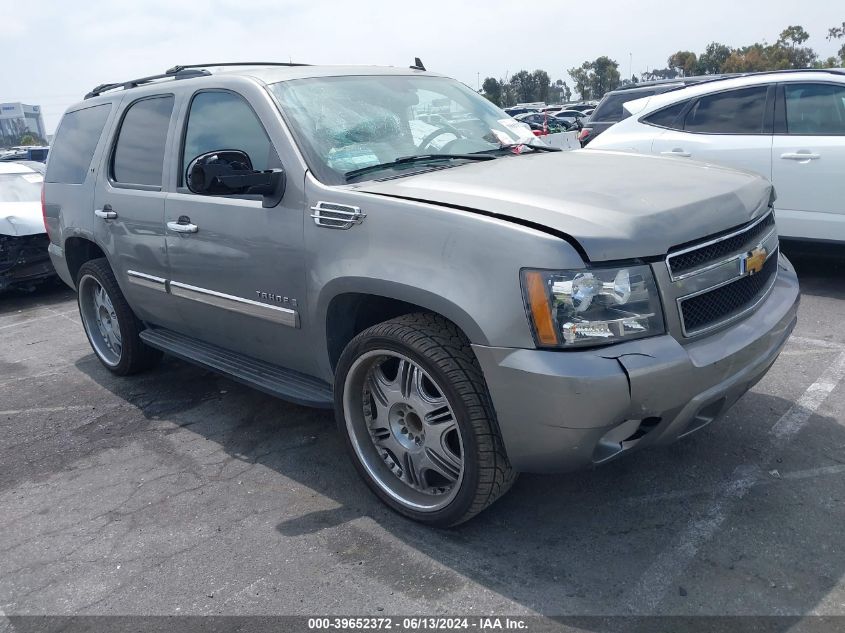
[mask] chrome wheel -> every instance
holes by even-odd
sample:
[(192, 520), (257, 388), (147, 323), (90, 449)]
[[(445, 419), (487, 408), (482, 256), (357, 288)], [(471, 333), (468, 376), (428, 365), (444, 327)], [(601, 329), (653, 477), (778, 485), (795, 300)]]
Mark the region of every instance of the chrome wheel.
[(427, 512), (439, 510), (449, 504), (458, 492), (464, 473), (464, 449), (459, 427), (452, 408), (441, 387), (420, 365), (400, 353), (386, 350), (376, 350), (364, 354), (355, 360), (347, 374), (344, 387), (343, 403), (346, 426), (354, 449), (363, 466), (380, 488), (397, 501), (415, 510)]
[(120, 325), (111, 299), (108, 293), (98, 280), (93, 275), (84, 275), (79, 281), (79, 303), (82, 320), (90, 341), (95, 352), (103, 362), (110, 366), (115, 366), (120, 362), (122, 350), (122, 339)]

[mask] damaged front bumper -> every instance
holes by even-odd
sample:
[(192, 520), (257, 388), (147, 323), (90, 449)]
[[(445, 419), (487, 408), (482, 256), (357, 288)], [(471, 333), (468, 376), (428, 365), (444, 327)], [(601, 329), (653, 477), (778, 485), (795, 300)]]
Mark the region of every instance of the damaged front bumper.
[(751, 316), (717, 333), (683, 344), (669, 334), (603, 348), (581, 351), (549, 351), (473, 346), (488, 384), (508, 456), (515, 470), (529, 472), (562, 472), (605, 462), (647, 445), (666, 444), (700, 429), (721, 415), (764, 375), (776, 359), (795, 325), (799, 298), (797, 277), (791, 267), (781, 271), (769, 296)]
[(28, 235), (0, 235), (0, 291), (10, 286), (32, 283), (55, 275), (55, 271), (50, 260), (48, 252), (49, 239), (45, 233)]

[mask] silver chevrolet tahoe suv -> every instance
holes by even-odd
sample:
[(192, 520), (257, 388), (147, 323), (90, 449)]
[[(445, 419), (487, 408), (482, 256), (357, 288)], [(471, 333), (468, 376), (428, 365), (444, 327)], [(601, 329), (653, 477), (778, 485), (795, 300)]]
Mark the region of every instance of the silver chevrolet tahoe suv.
[(444, 526), (466, 521), (507, 491), (520, 471), (557, 472), (604, 463), (635, 449), (674, 441), (709, 425), (763, 376), (779, 354), (796, 322), (798, 285), (794, 269), (779, 252), (770, 184), (758, 176), (708, 165), (608, 152), (554, 151), (498, 108), (462, 84), (422, 68), (328, 67), (286, 64), (178, 66), (161, 75), (97, 87), (63, 116), (48, 163), (43, 205), (51, 258), (61, 278), (77, 291), (82, 323), (97, 358), (116, 375), (148, 369), (165, 352), (295, 403), (333, 409), (355, 466), (368, 485), (390, 507), (421, 522)]

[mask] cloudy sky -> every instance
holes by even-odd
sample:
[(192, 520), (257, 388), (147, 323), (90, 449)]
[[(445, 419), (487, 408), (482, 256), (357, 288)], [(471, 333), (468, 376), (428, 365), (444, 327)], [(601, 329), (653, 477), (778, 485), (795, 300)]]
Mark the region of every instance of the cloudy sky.
[[(735, 46), (763, 40), (774, 41), (785, 26), (799, 23), (812, 35), (809, 42), (823, 58), (833, 54), (841, 44), (825, 41), (827, 29), (845, 20), (845, 13), (828, 0), (710, 0), (704, 3), (669, 3), (657, 0), (604, 0), (600, 3), (508, 0), (454, 1), (367, 0), (339, 2), (323, 0), (210, 0), (187, 2), (172, 0), (42, 0), (13, 4), (6, 0), (0, 27), (3, 56), (0, 65), (0, 101), (21, 101), (43, 106), (48, 132), (53, 132), (64, 109), (95, 85), (161, 72), (174, 64), (238, 60), (368, 64), (406, 66), (419, 55), (428, 68), (455, 77), (473, 87), (486, 76), (503, 77), (518, 70), (542, 68), (572, 84), (565, 70), (605, 54), (618, 61), (624, 77), (630, 66), (636, 75), (650, 68), (665, 66), (668, 55), (682, 48), (699, 52), (712, 40)], [(588, 17), (571, 7), (595, 8)], [(692, 8), (688, 13), (675, 8)]]

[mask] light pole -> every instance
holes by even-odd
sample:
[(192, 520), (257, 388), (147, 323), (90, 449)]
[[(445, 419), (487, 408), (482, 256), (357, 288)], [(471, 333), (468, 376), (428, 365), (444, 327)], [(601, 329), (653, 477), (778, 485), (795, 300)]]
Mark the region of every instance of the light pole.
[(633, 53), (629, 52), (629, 80), (632, 80), (633, 76), (632, 71), (632, 54)]

